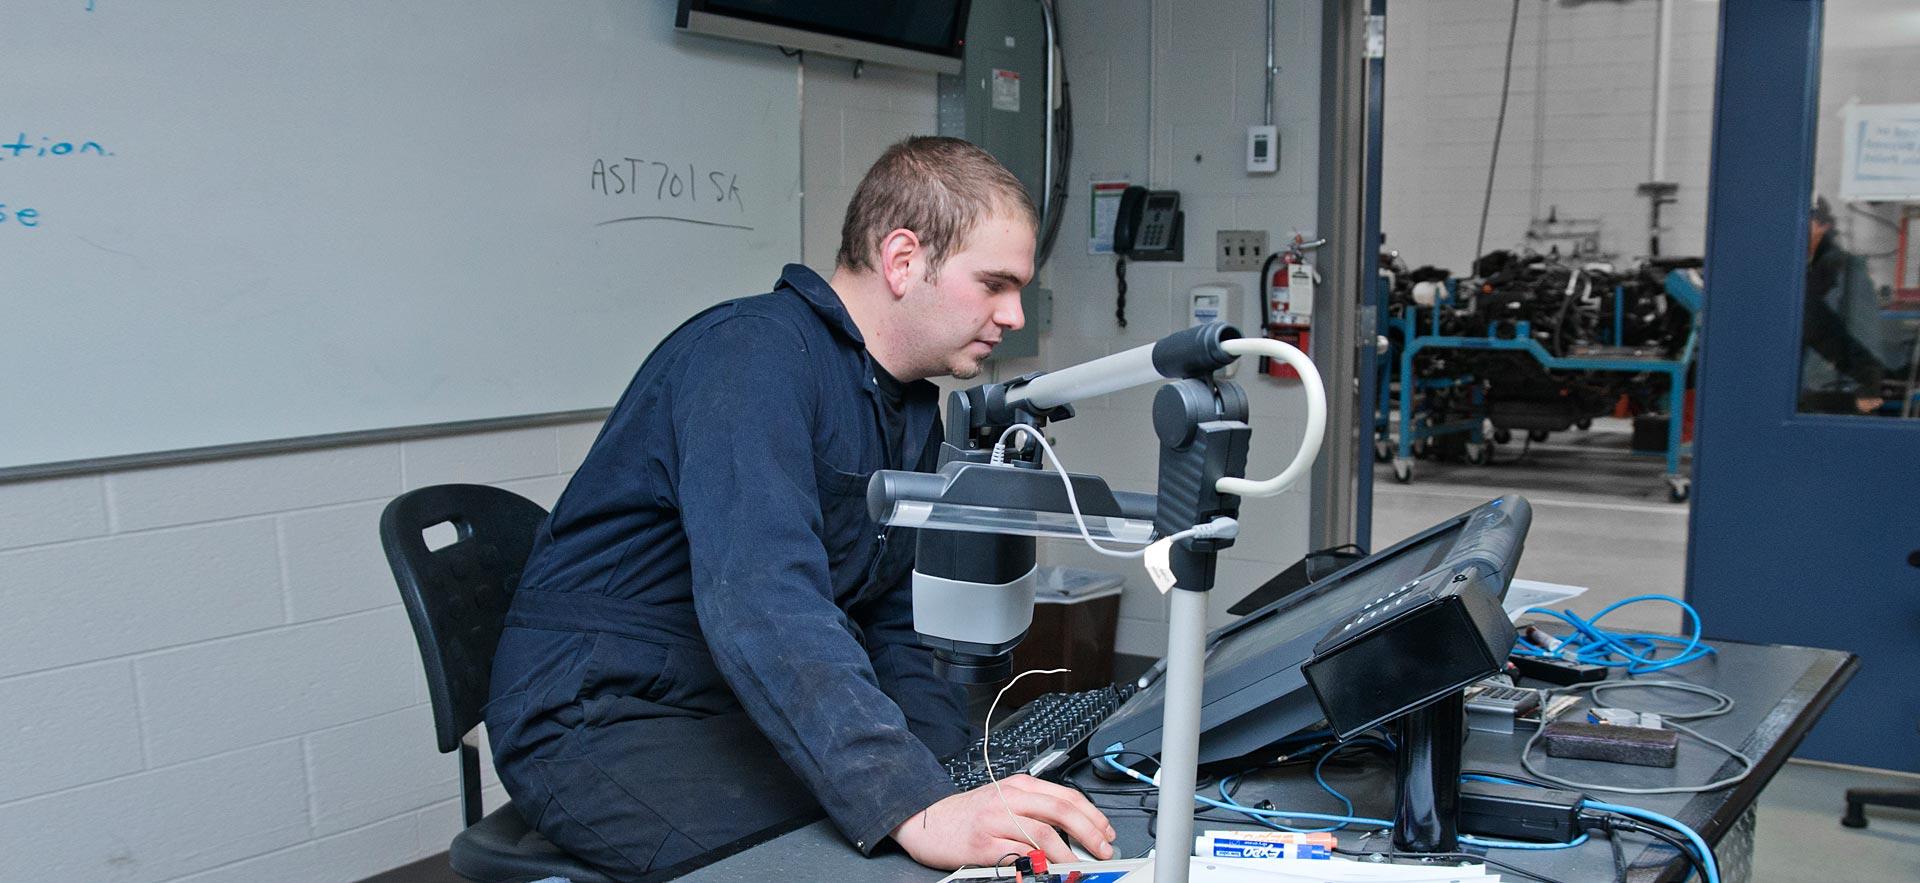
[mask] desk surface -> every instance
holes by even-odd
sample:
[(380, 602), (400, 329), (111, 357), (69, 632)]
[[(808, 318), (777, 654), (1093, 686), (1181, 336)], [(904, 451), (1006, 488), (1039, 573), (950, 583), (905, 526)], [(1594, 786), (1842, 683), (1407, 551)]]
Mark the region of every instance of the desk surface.
[[(1753, 774), (1736, 786), (1709, 794), (1644, 796), (1595, 791), (1594, 799), (1649, 809), (1685, 822), (1714, 844), (1739, 820), (1858, 667), (1857, 658), (1842, 651), (1719, 641), (1717, 655), (1644, 679), (1681, 679), (1717, 689), (1735, 698), (1737, 706), (1725, 715), (1692, 724), (1699, 731), (1737, 747), (1757, 762)], [(679, 878), (706, 883), (738, 881), (856, 879), (878, 883), (926, 883), (942, 878), (894, 849), (863, 859), (827, 821), (819, 821), (730, 855)], [(1709, 746), (1684, 738), (1677, 766), (1671, 770), (1546, 757), (1536, 748), (1535, 765), (1555, 775), (1579, 781), (1604, 781), (1637, 788), (1707, 782), (1736, 773), (1739, 765)], [(1549, 851), (1495, 850), (1494, 858), (1560, 880), (1612, 879), (1614, 868), (1610, 847), (1597, 839), (1576, 849)], [(1244, 804), (1267, 798), (1282, 808), (1310, 812), (1339, 812), (1342, 808), (1303, 772), (1291, 770), (1249, 776), (1237, 794)], [(1348, 766), (1328, 764), (1326, 778), (1355, 802), (1357, 815), (1390, 819), (1394, 788), (1392, 768), (1378, 763)], [(1518, 755), (1527, 734), (1508, 736), (1475, 731), (1465, 742), (1466, 768), (1519, 775)], [(1674, 851), (1637, 835), (1623, 838), (1633, 881), (1679, 880), (1687, 870)], [(1095, 795), (1120, 835), (1116, 845), (1121, 855), (1143, 854), (1153, 843), (1138, 798)], [(1682, 711), (1700, 708), (1701, 698), (1662, 690), (1624, 690), (1608, 694), (1609, 701), (1647, 711)], [(1340, 833), (1343, 847), (1386, 848), (1387, 837)], [(1196, 822), (1196, 828), (1254, 827), (1248, 823), (1223, 821), (1231, 814), (1215, 813), (1222, 821)], [(1086, 785), (1109, 788), (1112, 784), (1088, 778)]]

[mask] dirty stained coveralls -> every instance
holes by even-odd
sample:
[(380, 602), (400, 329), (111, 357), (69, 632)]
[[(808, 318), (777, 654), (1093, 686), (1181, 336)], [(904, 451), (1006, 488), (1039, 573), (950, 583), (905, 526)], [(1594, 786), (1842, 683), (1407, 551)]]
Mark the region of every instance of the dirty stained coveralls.
[(564, 849), (620, 875), (666, 867), (797, 816), (823, 810), (851, 842), (867, 853), (905, 818), (956, 791), (937, 759), (964, 747), (969, 735), (958, 690), (937, 674), (911, 623), (912, 531), (883, 529), (869, 519), (864, 499), (868, 476), (878, 468), (932, 468), (938, 450), (937, 389), (930, 383), (897, 384), (878, 369), (834, 290), (811, 269), (789, 264), (774, 292), (720, 304), (688, 321), (645, 360), (536, 540), (496, 655), (486, 718), (500, 778), (527, 822)]

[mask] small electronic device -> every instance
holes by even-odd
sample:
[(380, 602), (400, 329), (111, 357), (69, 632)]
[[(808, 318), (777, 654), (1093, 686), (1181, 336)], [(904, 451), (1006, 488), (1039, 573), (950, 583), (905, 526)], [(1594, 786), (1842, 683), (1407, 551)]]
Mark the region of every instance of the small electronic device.
[(1475, 781), (1463, 783), (1460, 791), (1459, 822), (1461, 831), (1492, 838), (1526, 840), (1548, 843), (1570, 843), (1584, 831), (1579, 815), (1586, 796), (1574, 791)]
[(1241, 287), (1235, 284), (1226, 282), (1214, 282), (1194, 286), (1188, 293), (1187, 327), (1200, 326), (1217, 321), (1233, 323), (1240, 318), (1241, 302)]
[(1465, 707), (1469, 729), (1493, 733), (1510, 734), (1516, 731), (1523, 716), (1537, 708), (1540, 700), (1539, 691), (1498, 683), (1485, 682), (1467, 691)]
[(1115, 253), (1135, 261), (1180, 261), (1184, 259), (1184, 214), (1180, 209), (1180, 193), (1172, 190), (1151, 190), (1133, 185), (1123, 192), (1115, 222), (1113, 245)]
[(1313, 649), (1313, 657), (1301, 668), (1337, 737), (1344, 740), (1446, 697), (1458, 695), (1467, 685), (1500, 672), (1516, 638), (1515, 629), (1499, 602), (1505, 586), (1483, 586), (1478, 565), (1438, 570), (1385, 592), (1329, 630)]
[[(1468, 574), (1477, 590), (1491, 595), (1494, 612), (1519, 561), (1531, 516), (1530, 504), (1523, 498), (1509, 494), (1435, 525), (1217, 630), (1209, 636), (1201, 711), (1199, 759), (1205, 763), (1243, 756), (1322, 720), (1324, 716), (1301, 671), (1321, 636), (1408, 583), (1452, 585), (1455, 574)], [(1096, 730), (1091, 744), (1098, 752), (1120, 748), (1152, 755), (1160, 752), (1163, 691), (1160, 682), (1150, 683)]]
[(1246, 164), (1248, 173), (1274, 173), (1277, 169), (1279, 147), (1277, 127), (1270, 125), (1254, 125), (1248, 127)]
[(982, 757), (983, 740), (976, 739), (967, 749), (942, 761), (955, 785), (965, 790), (978, 787), (989, 782), (986, 765), (989, 759), (993, 765), (993, 776), (1000, 778), (1020, 773), (1041, 776), (1061, 768), (1065, 763), (1085, 756), (1084, 745), (1094, 728), (1133, 694), (1135, 687), (1129, 683), (1075, 693), (1048, 693), (1038, 697), (991, 728), (992, 745)]

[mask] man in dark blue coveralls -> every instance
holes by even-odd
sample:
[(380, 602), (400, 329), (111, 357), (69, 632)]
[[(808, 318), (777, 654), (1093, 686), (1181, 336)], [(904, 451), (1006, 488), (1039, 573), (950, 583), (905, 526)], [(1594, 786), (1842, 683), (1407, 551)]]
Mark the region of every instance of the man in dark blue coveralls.
[(665, 339), (640, 368), (539, 534), (496, 654), (487, 723), (501, 780), (527, 822), (567, 851), (623, 878), (670, 866), (782, 823), (824, 811), (856, 848), (869, 853), (888, 837), (929, 866), (989, 865), (1037, 840), (1053, 860), (1071, 860), (1057, 827), (1101, 859), (1111, 855), (1112, 826), (1082, 794), (1025, 776), (1004, 779), (1004, 805), (989, 787), (960, 794), (936, 759), (965, 747), (971, 735), (957, 690), (938, 675), (912, 627), (909, 580), (914, 537), (868, 520), (866, 480), (875, 469), (933, 468), (940, 434), (933, 376), (974, 377), (1004, 332), (1023, 325), (1018, 292), (1032, 276), (1036, 213), (1020, 182), (983, 151), (955, 138), (915, 138), (892, 146), (869, 171), (850, 202), (832, 280), (790, 264), (771, 293), (727, 302), (701, 313)]

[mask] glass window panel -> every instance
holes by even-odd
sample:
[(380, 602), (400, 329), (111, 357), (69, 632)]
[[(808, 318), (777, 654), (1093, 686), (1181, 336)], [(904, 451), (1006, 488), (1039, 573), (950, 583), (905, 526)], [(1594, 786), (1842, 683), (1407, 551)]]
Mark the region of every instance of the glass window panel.
[(1798, 403), (1802, 412), (1912, 419), (1920, 415), (1915, 383), (1920, 370), (1920, 127), (1920, 5), (1908, 0), (1829, 0), (1824, 5), (1816, 156), (1809, 215), (1809, 234)]

